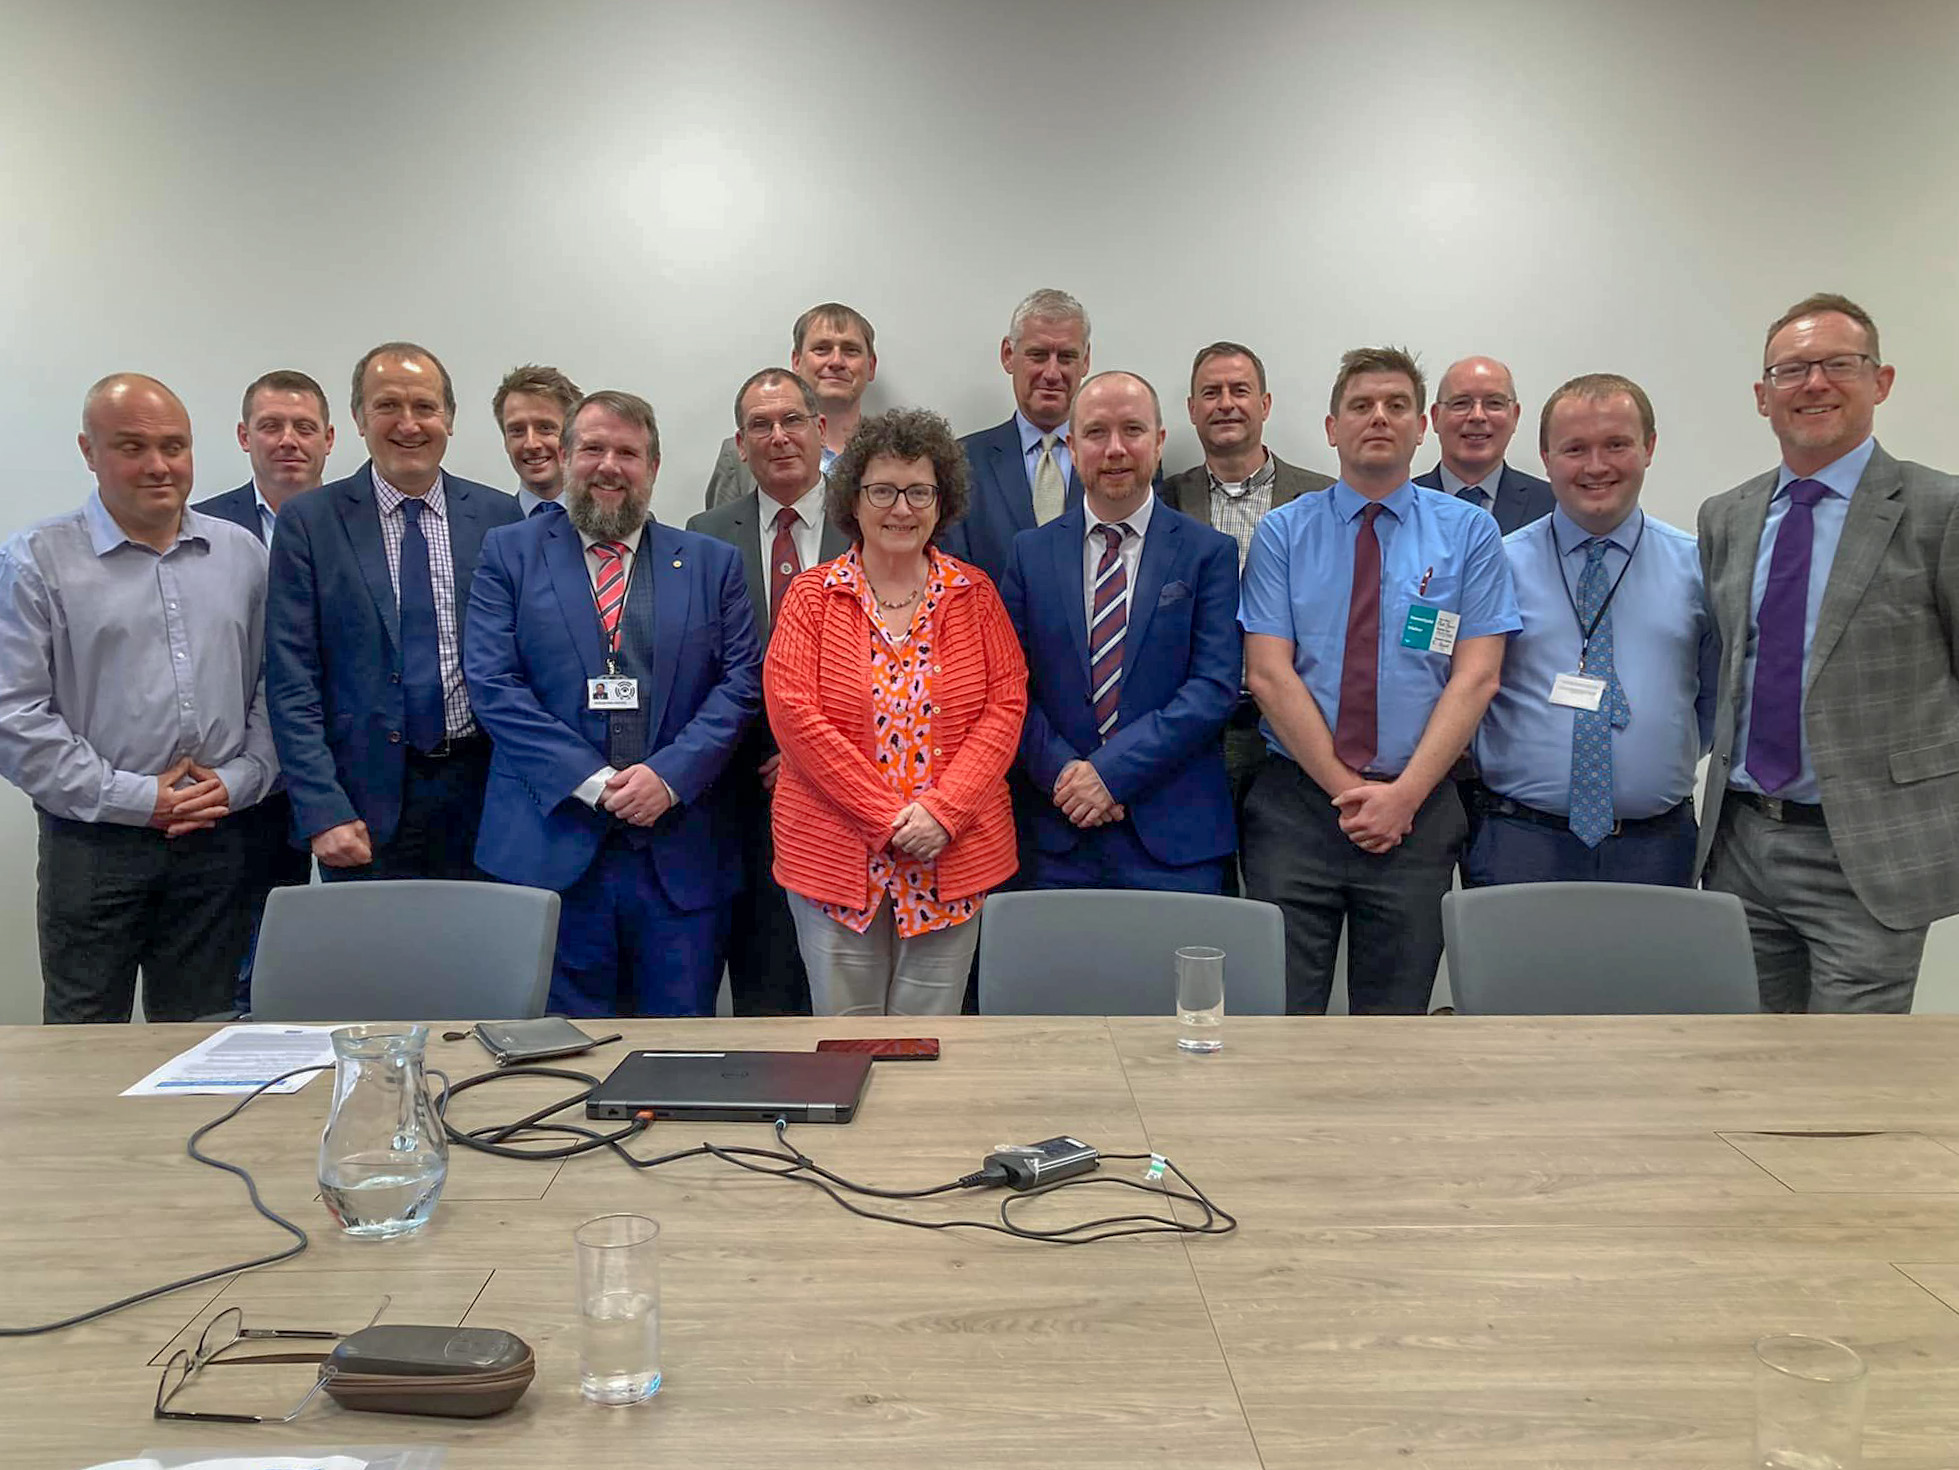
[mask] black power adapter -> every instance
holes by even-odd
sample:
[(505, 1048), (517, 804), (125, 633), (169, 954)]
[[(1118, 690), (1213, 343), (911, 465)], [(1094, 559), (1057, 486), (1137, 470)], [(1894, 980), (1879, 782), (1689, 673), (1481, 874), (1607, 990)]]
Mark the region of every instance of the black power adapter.
[(984, 1158), (981, 1174), (985, 1182), (1003, 1184), (1019, 1192), (1093, 1171), (1100, 1155), (1096, 1149), (1072, 1137), (1058, 1136), (1034, 1144), (1026, 1145), (1002, 1145)]

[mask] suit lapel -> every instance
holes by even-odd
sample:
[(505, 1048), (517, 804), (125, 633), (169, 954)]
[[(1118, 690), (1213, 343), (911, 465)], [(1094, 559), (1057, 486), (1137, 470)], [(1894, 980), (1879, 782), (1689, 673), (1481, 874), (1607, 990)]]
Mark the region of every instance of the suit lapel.
[(850, 549), (851, 543), (849, 536), (839, 527), (834, 524), (826, 515), (821, 523), (819, 555), (821, 561), (828, 562), (842, 555)]
[(1275, 509), (1295, 499), (1299, 493), (1299, 486), (1292, 467), (1282, 460), (1276, 454), (1272, 454), (1274, 473), (1270, 502), (1271, 509)]
[(1732, 511), (1734, 522), (1729, 565), (1725, 569), (1722, 586), (1709, 592), (1717, 602), (1719, 627), (1733, 630), (1734, 655), (1729, 675), (1730, 696), (1737, 702), (1741, 695), (1740, 682), (1745, 661), (1749, 627), (1752, 617), (1751, 601), (1756, 563), (1776, 474), (1771, 472), (1743, 486)]
[(992, 446), (992, 473), (1000, 490), (1002, 501), (1015, 531), (1033, 528), (1036, 524), (1031, 486), (1024, 457), (1020, 449), (1017, 425), (1011, 419)]
[(337, 498), (337, 507), (362, 574), (392, 645), (398, 651), (401, 647), (399, 605), (389, 567), (380, 523), (378, 501), (374, 491), (371, 470), (369, 465), (344, 485)]
[(1839, 640), (1879, 564), (1901, 519), (1903, 507), (1897, 497), (1903, 479), (1896, 462), (1877, 447), (1849, 502), (1844, 528), (1822, 598), (1806, 671), (1805, 692)]
[(636, 574), (652, 577), (654, 640), (649, 698), (642, 704), (647, 713), (647, 733), (649, 741), (657, 740), (664, 723), (664, 712), (675, 679), (682, 631), (686, 628), (693, 574), (688, 565), (690, 558), (681, 551), (676, 535), (656, 521), (649, 520), (641, 540), (642, 555)]
[(760, 492), (758, 487), (736, 503), (736, 510), (732, 512), (731, 537), (742, 558), (746, 582), (758, 628), (766, 630), (769, 625), (768, 581), (760, 542), (762, 515)]
[[(1207, 467), (1201, 463), (1189, 472), (1185, 483), (1188, 487), (1188, 493), (1179, 494), (1177, 499), (1179, 510), (1208, 526), (1213, 524), (1210, 496), (1210, 480)], [(1274, 507), (1279, 503), (1277, 482), (1275, 481), (1273, 499)]]
[(551, 516), (543, 542), (543, 555), (550, 580), (587, 679), (606, 673), (604, 648), (583, 544), (567, 516)]
[(1124, 642), (1125, 671), (1142, 645), (1175, 554), (1174, 542), (1179, 530), (1175, 520), (1165, 513), (1167, 509), (1160, 501), (1151, 517), (1148, 533), (1144, 538), (1131, 597)]
[(456, 627), (460, 630), (464, 625), (471, 579), (479, 558), (486, 529), (479, 513), (481, 509), (471, 491), (454, 480), (445, 477), (445, 508), (447, 512), (453, 574)]
[(1063, 592), (1062, 612), (1076, 657), (1084, 689), (1092, 689), (1088, 646), (1087, 591), (1084, 585), (1084, 540), (1086, 533), (1085, 510), (1070, 510), (1052, 523), (1048, 531), (1056, 582)]

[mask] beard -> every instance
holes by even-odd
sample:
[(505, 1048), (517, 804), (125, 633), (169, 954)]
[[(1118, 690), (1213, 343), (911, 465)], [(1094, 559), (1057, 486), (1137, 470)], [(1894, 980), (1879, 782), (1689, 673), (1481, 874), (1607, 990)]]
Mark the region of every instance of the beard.
[(585, 535), (601, 541), (624, 540), (647, 522), (650, 503), (650, 485), (638, 493), (628, 488), (618, 506), (609, 508), (594, 500), (589, 482), (568, 473), (563, 496), (565, 509), (574, 527)]

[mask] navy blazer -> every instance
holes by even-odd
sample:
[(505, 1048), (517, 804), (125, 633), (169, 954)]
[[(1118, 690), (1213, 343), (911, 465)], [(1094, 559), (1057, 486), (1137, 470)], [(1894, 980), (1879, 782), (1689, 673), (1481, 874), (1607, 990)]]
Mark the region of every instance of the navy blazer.
[[(968, 506), (964, 517), (945, 532), (941, 549), (983, 570), (998, 585), (1011, 562), (1014, 539), (1020, 532), (1036, 528), (1032, 486), (1027, 471), (1017, 421), (1011, 417), (1003, 424), (965, 436), (959, 441), (967, 460), (969, 479)], [(1065, 499), (1068, 508), (1079, 507), (1083, 491), (1079, 475), (1071, 471)]]
[[(1151, 514), (1131, 594), (1117, 728), (1105, 745), (1097, 733), (1091, 693), (1083, 551), (1088, 521), (1080, 501), (1050, 524), (1017, 536), (1001, 594), (1028, 656), (1029, 702), (1021, 744), (1021, 763), (1042, 795), (1049, 796), (1064, 765), (1088, 758), (1116, 801), (1124, 805), (1142, 846), (1161, 864), (1180, 866), (1222, 858), (1235, 850), (1235, 825), (1220, 736), (1239, 699), (1243, 655), (1237, 617), (1239, 581), (1234, 538), (1195, 521), (1159, 499)], [(1043, 851), (1069, 851), (1083, 835), (1047, 800), (1037, 808), (1034, 837)]]
[[(1506, 535), (1551, 513), (1556, 505), (1549, 482), (1515, 469), (1506, 462), (1502, 466), (1497, 492), (1489, 509), (1496, 519), (1501, 533)], [(1443, 489), (1440, 464), (1425, 474), (1414, 479), (1415, 485), (1436, 490)]]
[[(495, 743), (475, 861), (506, 881), (563, 891), (589, 869), (614, 818), (588, 807), (572, 793), (609, 762), (606, 715), (587, 709), (587, 680), (605, 673), (604, 652), (583, 545), (568, 516), (553, 514), (495, 531), (485, 540), (464, 640), (464, 666), (474, 710)], [(643, 761), (671, 787), (678, 803), (651, 828), (650, 852), (660, 883), (674, 906), (692, 912), (726, 901), (741, 884), (740, 837), (715, 783), (761, 703), (761, 653), (739, 553), (723, 542), (648, 521), (632, 576), (651, 578), (656, 636), (641, 697), (649, 734)]]
[[(266, 685), (273, 730), (294, 811), (294, 838), (301, 843), (341, 823), (361, 819), (376, 845), (390, 841), (398, 824), (405, 768), (404, 707), (399, 607), (388, 565), (369, 462), (353, 475), (296, 496), (284, 503), (270, 553), (266, 629)], [(443, 476), (459, 635), (465, 634), (472, 575), (487, 531), (520, 518), (514, 496), (445, 472)]]
[(229, 521), (246, 529), (257, 539), (264, 541), (263, 525), (259, 511), (255, 484), (249, 479), (245, 484), (197, 503), (190, 507), (200, 513)]

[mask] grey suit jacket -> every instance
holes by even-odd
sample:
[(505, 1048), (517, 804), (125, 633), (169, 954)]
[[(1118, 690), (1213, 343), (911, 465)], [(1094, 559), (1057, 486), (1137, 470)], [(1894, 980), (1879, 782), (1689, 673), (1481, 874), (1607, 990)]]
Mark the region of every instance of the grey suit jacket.
[(704, 510), (711, 510), (757, 492), (757, 483), (748, 467), (740, 458), (735, 439), (732, 435), (723, 441), (705, 492)]
[[(686, 523), (687, 531), (704, 534), (734, 546), (742, 556), (746, 581), (757, 626), (761, 630), (765, 647), (772, 634), (766, 569), (761, 548), (760, 491), (752, 487), (747, 495), (697, 514)], [(826, 519), (821, 530), (819, 553), (821, 560), (828, 561), (850, 550), (851, 541), (844, 531)]]
[[(1804, 690), (1803, 721), (1831, 838), (1848, 883), (1874, 917), (1893, 929), (1913, 929), (1959, 910), (1959, 673), (1954, 628), (1959, 598), (1959, 478), (1890, 457), (1879, 445), (1853, 495), (1814, 631)], [(1731, 767), (1758, 551), (1777, 474), (1770, 471), (1702, 504), (1699, 517), (1699, 546), (1709, 603), (1723, 644), (1714, 742), (1702, 804), (1696, 874), (1706, 865)]]
[[(1164, 480), (1162, 489), (1163, 497), (1175, 508), (1207, 525), (1211, 524), (1209, 480), (1204, 463), (1199, 464)], [(1275, 509), (1302, 494), (1326, 489), (1335, 483), (1334, 479), (1321, 473), (1292, 466), (1273, 453), (1276, 470), (1272, 493), (1272, 505)]]

